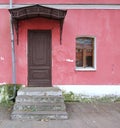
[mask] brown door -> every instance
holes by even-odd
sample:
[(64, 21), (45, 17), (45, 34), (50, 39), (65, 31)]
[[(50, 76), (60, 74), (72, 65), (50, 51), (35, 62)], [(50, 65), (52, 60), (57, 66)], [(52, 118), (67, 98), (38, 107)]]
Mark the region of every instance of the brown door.
[(29, 30), (28, 33), (28, 82), (29, 86), (46, 87), (52, 86), (51, 85), (51, 31), (49, 30)]

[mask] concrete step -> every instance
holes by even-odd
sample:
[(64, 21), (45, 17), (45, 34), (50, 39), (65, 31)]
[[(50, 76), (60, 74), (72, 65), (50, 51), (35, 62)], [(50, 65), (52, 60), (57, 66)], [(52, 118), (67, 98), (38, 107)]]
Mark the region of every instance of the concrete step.
[(18, 92), (17, 94), (18, 96), (21, 95), (36, 96), (62, 96), (62, 92), (59, 88), (55, 87), (24, 87), (26, 88), (21, 88)]
[(51, 111), (49, 110), (54, 111), (62, 111), (66, 109), (66, 107), (64, 103), (48, 103), (50, 102), (44, 103), (36, 103), (36, 104), (33, 102), (28, 103), (22, 102), (24, 103), (15, 103), (14, 108), (13, 106), (13, 110), (17, 110), (28, 111)]
[(49, 120), (53, 119), (51, 120), (62, 119), (60, 120), (68, 119), (68, 115), (67, 112), (63, 111), (44, 111), (30, 112), (18, 111), (14, 111), (13, 113), (12, 111), (11, 118), (13, 120), (34, 120), (38, 121), (42, 119), (49, 119), (47, 120), (51, 119)]
[(44, 102), (43, 103), (49, 102), (50, 103), (60, 102), (59, 103), (61, 102), (62, 104), (64, 101), (64, 100), (63, 96), (36, 96), (22, 95), (18, 95), (16, 98), (16, 103), (25, 102), (29, 102), (40, 103)]
[(68, 117), (66, 110), (66, 107), (64, 103), (64, 99), (62, 95), (62, 91), (58, 88), (52, 87), (24, 87), (26, 88), (22, 88), (18, 91), (16, 100), (15, 104), (13, 108), (13, 111), (11, 115), (11, 119), (26, 120), (33, 120), (50, 119), (67, 119)]

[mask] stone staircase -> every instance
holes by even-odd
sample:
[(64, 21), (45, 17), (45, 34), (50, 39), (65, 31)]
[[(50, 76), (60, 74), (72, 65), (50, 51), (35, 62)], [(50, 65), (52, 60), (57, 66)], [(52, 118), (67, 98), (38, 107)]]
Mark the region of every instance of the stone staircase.
[(62, 91), (58, 88), (54, 87), (24, 87), (26, 88), (22, 88), (18, 91), (15, 104), (13, 108), (13, 110), (11, 114), (11, 119), (16, 120), (37, 120), (48, 119), (46, 120), (53, 119), (68, 119), (68, 115), (66, 111), (66, 107), (64, 103), (64, 99), (62, 95)]

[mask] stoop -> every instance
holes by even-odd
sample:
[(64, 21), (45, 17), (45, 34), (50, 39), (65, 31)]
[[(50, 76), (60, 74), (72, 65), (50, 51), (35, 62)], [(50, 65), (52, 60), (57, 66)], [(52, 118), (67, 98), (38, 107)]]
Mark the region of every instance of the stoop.
[(62, 91), (58, 88), (54, 87), (24, 87), (26, 88), (22, 88), (18, 91), (15, 104), (14, 105), (13, 110), (11, 114), (11, 119), (16, 120), (34, 120), (51, 119), (68, 119), (68, 115), (66, 111), (66, 105), (65, 107), (64, 99), (62, 95)]

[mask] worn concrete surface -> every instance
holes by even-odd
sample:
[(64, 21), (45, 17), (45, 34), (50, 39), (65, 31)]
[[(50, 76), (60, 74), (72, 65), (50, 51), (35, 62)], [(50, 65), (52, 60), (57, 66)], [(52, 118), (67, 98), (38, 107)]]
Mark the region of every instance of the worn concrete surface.
[[(44, 119), (64, 119), (68, 119), (68, 115), (66, 111), (66, 107), (64, 101), (64, 97), (62, 96), (62, 92), (59, 88), (55, 87), (24, 87), (26, 88), (22, 88), (17, 92), (17, 96), (15, 104), (13, 108), (13, 111), (11, 115), (11, 119), (16, 120), (31, 120), (38, 121)], [(20, 99), (22, 100), (19, 100)]]
[(0, 107), (0, 128), (120, 128), (120, 103), (67, 103), (67, 111), (69, 114), (69, 119), (67, 120), (53, 120), (47, 121), (49, 120), (35, 121), (14, 121), (10, 120), (10, 112), (11, 112), (8, 108), (2, 107)]

